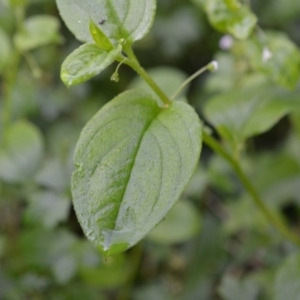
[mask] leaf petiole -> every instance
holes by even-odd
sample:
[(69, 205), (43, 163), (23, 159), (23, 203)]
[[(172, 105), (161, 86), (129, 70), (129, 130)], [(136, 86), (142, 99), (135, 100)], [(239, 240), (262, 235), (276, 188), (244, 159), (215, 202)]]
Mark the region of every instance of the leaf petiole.
[(133, 51), (131, 47), (125, 44), (124, 46), (124, 50), (128, 57), (128, 59), (123, 62), (129, 66), (139, 74), (147, 83), (160, 98), (163, 102), (165, 104), (165, 108), (168, 108), (172, 102), (148, 74), (140, 64)]

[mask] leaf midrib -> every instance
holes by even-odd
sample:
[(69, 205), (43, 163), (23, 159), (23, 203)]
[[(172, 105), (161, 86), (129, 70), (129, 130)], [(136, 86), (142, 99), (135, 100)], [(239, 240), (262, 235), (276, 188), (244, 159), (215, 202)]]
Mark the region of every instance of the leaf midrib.
[(137, 156), (139, 152), (142, 142), (148, 130), (159, 115), (159, 114), (163, 112), (163, 109), (160, 109), (155, 115), (148, 123), (144, 128), (144, 130), (143, 130), (139, 141), (137, 145), (136, 150), (133, 156), (133, 161), (128, 174), (128, 178), (125, 183), (123, 192), (121, 195), (119, 204), (118, 209), (118, 213), (115, 219), (115, 224), (112, 230), (116, 230), (116, 223), (119, 218), (120, 210), (120, 206), (121, 208), (124, 198), (124, 196), (126, 192), (132, 175), (132, 171), (134, 168), (136, 161)]

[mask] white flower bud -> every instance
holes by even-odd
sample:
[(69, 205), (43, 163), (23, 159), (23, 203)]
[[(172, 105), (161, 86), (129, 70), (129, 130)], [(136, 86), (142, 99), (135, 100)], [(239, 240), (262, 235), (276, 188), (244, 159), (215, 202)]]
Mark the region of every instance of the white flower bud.
[(212, 72), (217, 71), (219, 67), (219, 65), (217, 61), (212, 61), (208, 66), (208, 70)]
[(263, 50), (262, 57), (262, 61), (265, 63), (267, 63), (273, 56), (272, 52), (268, 49), (270, 48), (264, 47)]

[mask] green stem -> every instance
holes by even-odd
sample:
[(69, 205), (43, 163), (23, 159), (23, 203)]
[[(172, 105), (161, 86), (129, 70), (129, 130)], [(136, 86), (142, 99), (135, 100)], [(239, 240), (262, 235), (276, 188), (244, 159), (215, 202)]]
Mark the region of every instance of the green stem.
[[(260, 197), (256, 190), (251, 183), (241, 168), (237, 160), (234, 159), (220, 144), (220, 143), (207, 133), (203, 132), (203, 141), (212, 149), (217, 153), (227, 160), (234, 170), (241, 181), (245, 188), (251, 196), (254, 202), (269, 222), (273, 224), (277, 229), (284, 237), (292, 242), (300, 248), (300, 238), (289, 229), (283, 221), (271, 212)], [(124, 49), (128, 57), (128, 58), (123, 62), (135, 70), (149, 85), (157, 94), (165, 104), (167, 108), (171, 103), (171, 101), (156, 84), (143, 68), (140, 65), (131, 48), (125, 45)], [(173, 99), (179, 94), (182, 89), (182, 86), (184, 86), (190, 82), (205, 70), (213, 70), (217, 67), (216, 62), (213, 62), (201, 69), (184, 82), (172, 98)]]
[(273, 224), (282, 235), (289, 240), (299, 247), (300, 247), (300, 240), (298, 236), (292, 232), (290, 230), (282, 220), (272, 213), (269, 209), (265, 204), (241, 168), (239, 164), (220, 144), (220, 143), (211, 136), (204, 132), (203, 135), (203, 141), (212, 149), (221, 156), (227, 160), (235, 171), (237, 175), (250, 195), (257, 206), (264, 215), (269, 222)]
[(125, 44), (124, 49), (128, 57), (128, 59), (124, 61), (124, 63), (131, 67), (134, 70), (144, 79), (153, 90), (160, 98), (162, 100), (166, 107), (169, 107), (172, 102), (171, 101), (166, 95), (158, 86), (154, 81), (148, 74), (141, 66), (134, 53), (133, 52), (131, 47), (126, 45)]
[(207, 65), (203, 67), (198, 71), (191, 76), (181, 84), (181, 85), (176, 91), (171, 98), (171, 100), (174, 100), (181, 92), (187, 85), (204, 72), (208, 70), (211, 71), (215, 71), (218, 67), (218, 65), (216, 61), (213, 61)]

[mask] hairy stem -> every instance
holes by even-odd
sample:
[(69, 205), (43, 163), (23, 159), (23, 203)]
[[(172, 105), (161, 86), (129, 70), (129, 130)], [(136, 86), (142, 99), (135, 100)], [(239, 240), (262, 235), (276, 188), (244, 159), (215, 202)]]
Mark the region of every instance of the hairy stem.
[(269, 222), (273, 224), (277, 229), (284, 237), (292, 242), (300, 248), (300, 238), (290, 230), (282, 220), (272, 213), (269, 209), (265, 204), (253, 186), (250, 181), (241, 168), (239, 164), (220, 144), (220, 143), (211, 136), (204, 132), (203, 133), (203, 141), (213, 150), (228, 161), (228, 162), (232, 167), (243, 184), (245, 188), (251, 196), (254, 202), (261, 212), (266, 218)]
[(128, 59), (124, 61), (124, 63), (131, 67), (134, 70), (144, 79), (157, 95), (158, 95), (165, 105), (168, 108), (171, 103), (171, 101), (166, 95), (158, 86), (154, 81), (148, 74), (140, 65), (138, 60), (132, 50), (131, 47), (126, 47), (126, 45), (125, 44), (124, 49), (128, 57)]

